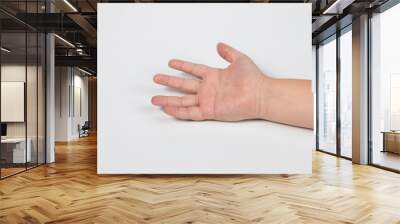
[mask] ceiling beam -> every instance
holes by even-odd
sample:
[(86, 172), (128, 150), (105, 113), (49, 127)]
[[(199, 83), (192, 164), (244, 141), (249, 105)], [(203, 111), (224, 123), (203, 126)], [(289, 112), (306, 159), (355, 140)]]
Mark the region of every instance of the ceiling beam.
[[(81, 27), (84, 32), (92, 39), (96, 40), (97, 34), (97, 30), (90, 24), (86, 18), (79, 14), (72, 13), (74, 14), (68, 14), (68, 17)], [(93, 45), (91, 46), (96, 46), (96, 42), (95, 41), (89, 44)]]
[(96, 57), (86, 56), (55, 56), (55, 65), (58, 66), (74, 66), (87, 67), (94, 71), (96, 71), (97, 62)]

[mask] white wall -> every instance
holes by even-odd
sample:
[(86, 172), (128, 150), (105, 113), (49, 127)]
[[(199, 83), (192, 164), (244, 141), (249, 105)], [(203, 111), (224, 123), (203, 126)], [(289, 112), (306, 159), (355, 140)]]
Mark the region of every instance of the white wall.
[(69, 81), (68, 68), (66, 67), (56, 67), (55, 72), (55, 127), (55, 141), (66, 141), (68, 138), (68, 125), (66, 116), (69, 116), (68, 111), (68, 99), (69, 101), (68, 90)]
[[(25, 82), (26, 69), (25, 65), (11, 64), (7, 65), (2, 65), (1, 68), (1, 81), (18, 81)], [(23, 122), (9, 122), (11, 123), (7, 123), (7, 137), (24, 137), (25, 135), (25, 123)], [(29, 71), (33, 68), (30, 66), (28, 66), (28, 74), (32, 74)], [(3, 111), (6, 108), (2, 108)]]
[[(55, 121), (56, 125), (55, 130), (55, 141), (67, 141), (79, 138), (78, 124), (83, 125), (84, 122), (88, 120), (88, 78), (81, 72), (75, 68), (69, 67), (56, 67), (55, 99)], [(79, 108), (81, 104), (81, 108)]]
[[(28, 138), (30, 133), (36, 132), (36, 122), (37, 116), (35, 112), (37, 107), (36, 100), (36, 88), (32, 88), (32, 86), (36, 86), (36, 79), (32, 76), (36, 76), (36, 66), (28, 66), (16, 64), (1, 65), (1, 81), (4, 82), (12, 82), (10, 81), (25, 82), (26, 84), (26, 73), (27, 75), (29, 87), (27, 89), (27, 109), (28, 131)], [(7, 122), (7, 133), (8, 137), (25, 137), (25, 122)], [(6, 108), (2, 108), (3, 111)]]
[(88, 121), (88, 77), (86, 76), (84, 77), (80, 75), (83, 73), (78, 73), (78, 76), (76, 73), (77, 70), (75, 70), (74, 81), (73, 85), (74, 87), (74, 94), (73, 98), (75, 101), (70, 103), (75, 105), (73, 109), (72, 107), (72, 111), (71, 128), (72, 126), (71, 133), (72, 137), (75, 138), (79, 137), (78, 126), (78, 124), (83, 125), (85, 121)]

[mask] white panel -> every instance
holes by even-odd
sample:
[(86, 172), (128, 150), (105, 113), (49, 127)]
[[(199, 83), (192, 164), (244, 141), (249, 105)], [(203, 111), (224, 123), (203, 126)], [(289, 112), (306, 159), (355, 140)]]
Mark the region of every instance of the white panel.
[(311, 40), (311, 4), (99, 4), (98, 11), (98, 174), (142, 173), (151, 174), (218, 174), (311, 173), (311, 151), (314, 146), (314, 136), (312, 131), (263, 121), (227, 122), (208, 121), (204, 122), (179, 121), (167, 116), (149, 102), (153, 95), (172, 93), (165, 88), (155, 85), (152, 81), (153, 75), (160, 72), (177, 75), (183, 75), (167, 67), (168, 59), (178, 58), (222, 68), (227, 65), (216, 53), (217, 42), (225, 42), (248, 54), (264, 72), (275, 77), (313, 79)]
[(1, 122), (24, 122), (24, 97), (25, 93), (24, 88), (24, 82), (1, 82)]

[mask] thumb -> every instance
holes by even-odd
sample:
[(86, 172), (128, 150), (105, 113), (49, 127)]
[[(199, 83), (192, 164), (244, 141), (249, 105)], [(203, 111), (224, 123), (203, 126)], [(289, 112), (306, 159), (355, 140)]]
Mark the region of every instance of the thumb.
[(231, 63), (238, 59), (239, 57), (244, 56), (244, 54), (230, 46), (224, 43), (220, 43), (222, 42), (218, 43), (217, 48), (218, 53), (222, 58)]

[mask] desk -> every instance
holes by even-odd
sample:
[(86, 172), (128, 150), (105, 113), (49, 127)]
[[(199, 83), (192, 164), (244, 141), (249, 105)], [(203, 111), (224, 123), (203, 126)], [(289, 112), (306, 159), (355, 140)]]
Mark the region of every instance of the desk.
[(26, 149), (27, 149), (25, 153), (25, 138), (7, 138), (5, 139), (1, 139), (2, 151), (2, 156), (6, 161), (6, 163), (20, 163), (31, 162), (31, 146), (32, 142), (30, 138), (26, 138), (28, 143)]
[(384, 131), (380, 133), (383, 133), (383, 148), (382, 152), (390, 152), (400, 154), (400, 131)]

